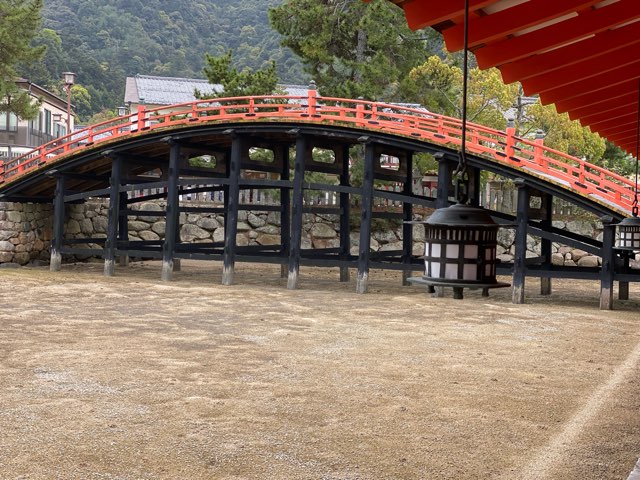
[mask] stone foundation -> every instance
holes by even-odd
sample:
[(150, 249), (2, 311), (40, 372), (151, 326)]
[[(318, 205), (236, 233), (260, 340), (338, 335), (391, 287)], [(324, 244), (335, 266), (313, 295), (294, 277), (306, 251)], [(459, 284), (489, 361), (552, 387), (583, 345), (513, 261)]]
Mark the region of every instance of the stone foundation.
[(0, 202), (0, 264), (5, 266), (22, 265), (44, 261), (49, 262), (49, 248), (52, 232), (52, 204), (19, 203), (9, 202)]
[[(53, 210), (51, 204), (38, 204), (5, 202), (0, 204), (0, 264), (19, 265), (49, 261), (49, 247), (51, 238)], [(105, 238), (108, 224), (108, 201), (91, 201), (86, 203), (66, 205), (65, 238)], [(275, 245), (280, 243), (280, 217), (278, 212), (261, 212), (239, 211), (236, 243), (240, 246), (255, 245)], [(191, 214), (181, 213), (180, 218), (180, 237), (183, 242), (193, 243), (222, 242), (224, 238), (224, 217), (220, 214)], [(302, 248), (333, 248), (339, 246), (339, 219), (337, 215), (305, 214), (302, 239)], [(133, 210), (157, 211), (159, 215), (129, 216), (128, 228), (130, 240), (162, 240), (165, 233), (164, 202), (145, 202), (132, 205)], [(583, 251), (553, 243), (552, 250), (553, 265), (597, 266), (601, 263), (599, 258)], [(392, 229), (372, 233), (371, 247), (373, 251), (402, 250), (402, 225)], [(601, 239), (603, 226), (597, 221), (575, 221), (554, 221), (554, 226)], [(498, 237), (498, 258), (504, 262), (513, 262), (515, 233), (514, 229), (500, 229)], [(414, 225), (413, 255), (422, 255), (424, 251), (424, 226)], [(529, 237), (527, 257), (540, 256), (540, 238)], [(351, 254), (358, 255), (359, 232), (351, 232)], [(71, 257), (65, 255), (65, 261), (86, 260), (87, 256)], [(89, 247), (99, 248), (96, 244)]]

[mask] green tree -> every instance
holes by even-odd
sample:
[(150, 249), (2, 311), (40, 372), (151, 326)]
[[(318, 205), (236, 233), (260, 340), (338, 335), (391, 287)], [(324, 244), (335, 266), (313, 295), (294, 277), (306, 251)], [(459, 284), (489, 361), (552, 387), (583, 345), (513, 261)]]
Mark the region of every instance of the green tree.
[(11, 112), (22, 118), (32, 118), (36, 116), (38, 111), (38, 106), (32, 103), (29, 93), (19, 90), (15, 83), (17, 75), (16, 69), (19, 63), (32, 63), (41, 58), (44, 53), (45, 47), (34, 47), (30, 45), (39, 27), (41, 19), (40, 14), (43, 4), (43, 0), (5, 1), (0, 1), (0, 112)]
[(348, 0), (287, 0), (277, 7), (271, 9), (269, 15), (272, 26), (283, 36), (282, 44), (290, 49), (300, 57), (308, 74), (315, 80), (323, 95), (353, 98), (361, 97), (378, 100), (397, 100), (397, 91), (400, 81), (414, 67), (422, 62), (432, 46), (424, 39), (435, 38), (430, 31), (413, 32), (407, 27), (405, 19), (400, 9), (386, 0), (374, 0), (370, 3)]
[[(522, 106), (522, 88), (517, 82), (506, 86), (502, 81), (500, 73), (497, 69), (480, 70), (476, 67), (469, 70), (468, 121), (504, 131), (507, 123), (505, 113), (513, 108), (517, 135), (530, 138), (540, 130), (545, 136), (545, 145), (595, 163), (603, 163), (602, 157), (605, 151), (604, 139), (584, 128), (576, 121), (571, 121), (567, 114), (559, 115), (553, 105), (544, 106), (538, 101), (532, 105)], [(413, 69), (403, 84), (402, 93), (407, 100), (423, 104), (432, 111), (459, 118), (462, 114), (462, 91), (463, 77), (462, 70), (456, 65), (457, 59), (452, 56), (443, 59), (437, 56), (431, 56), (421, 65)]]
[[(462, 97), (463, 75), (462, 69), (435, 55), (428, 58), (426, 62), (412, 69), (409, 75), (403, 84), (403, 97), (423, 105), (430, 110), (450, 116), (460, 118), (462, 114)], [(503, 113), (512, 106), (518, 93), (518, 84), (506, 85), (501, 81), (500, 72), (496, 69), (481, 70), (477, 68), (472, 68), (469, 75), (468, 116), (469, 121), (482, 124), (494, 128), (503, 130), (506, 126), (506, 120)]]
[(208, 95), (204, 95), (200, 92), (196, 90), (196, 98), (209, 98), (230, 97), (258, 95), (268, 95), (276, 92), (277, 80), (275, 61), (265, 68), (254, 71), (248, 68), (240, 71), (232, 65), (232, 51), (228, 51), (227, 53), (221, 56), (213, 56), (206, 53), (206, 65), (204, 69), (204, 73), (211, 84), (223, 86), (221, 90)]

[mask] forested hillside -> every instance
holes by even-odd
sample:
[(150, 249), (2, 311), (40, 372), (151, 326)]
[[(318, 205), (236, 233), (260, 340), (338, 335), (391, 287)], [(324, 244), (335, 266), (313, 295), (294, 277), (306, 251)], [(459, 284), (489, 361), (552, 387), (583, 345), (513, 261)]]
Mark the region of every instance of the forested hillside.
[(256, 0), (249, 2), (226, 0), (45, 0), (43, 29), (36, 42), (47, 45), (48, 51), (43, 64), (22, 71), (35, 82), (54, 88), (60, 81), (62, 71), (69, 70), (78, 73), (77, 83), (86, 88), (86, 92), (76, 91), (74, 96), (77, 110), (84, 118), (104, 108), (112, 108), (122, 100), (125, 76), (138, 73), (202, 78), (205, 52), (215, 55), (224, 54), (229, 48), (234, 50), (234, 61), (237, 67), (261, 68), (271, 60), (277, 61), (279, 79), (284, 82), (306, 82), (300, 63), (292, 53), (280, 46), (280, 36), (270, 28), (267, 14), (269, 7), (279, 4), (281, 0)]

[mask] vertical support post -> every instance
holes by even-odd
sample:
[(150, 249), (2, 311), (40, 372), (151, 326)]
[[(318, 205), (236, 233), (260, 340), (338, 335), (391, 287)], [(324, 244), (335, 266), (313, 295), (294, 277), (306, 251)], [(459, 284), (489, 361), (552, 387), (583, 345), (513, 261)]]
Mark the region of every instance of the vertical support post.
[(600, 306), (600, 310), (613, 310), (613, 292), (615, 268), (615, 253), (614, 249), (615, 235), (615, 226), (613, 217), (609, 216), (602, 216), (603, 232), (602, 261), (601, 273)]
[(303, 212), (303, 184), (305, 172), (305, 163), (308, 153), (307, 138), (303, 135), (299, 133), (296, 142), (296, 154), (294, 164), (294, 172), (292, 202), (291, 239), (289, 258), (287, 288), (291, 290), (296, 289), (298, 280), (301, 249)]
[(223, 256), (223, 264), (222, 285), (232, 285), (235, 271), (235, 264), (236, 242), (239, 204), (239, 183), (241, 167), (242, 153), (244, 145), (244, 138), (236, 134), (233, 134), (230, 160), (229, 167), (229, 179), (228, 198), (226, 203), (227, 211), (227, 215), (225, 221), (225, 242)]
[(162, 280), (168, 281), (172, 280), (174, 256), (176, 240), (176, 231), (179, 220), (179, 199), (178, 188), (180, 145), (176, 142), (170, 141), (170, 152), (168, 178), (167, 196), (165, 237), (163, 245)]
[[(541, 207), (543, 211), (542, 228), (543, 231), (550, 231), (552, 224), (552, 206), (553, 198), (551, 194), (545, 193), (542, 196), (542, 203)], [(541, 254), (544, 259), (543, 264), (548, 268), (552, 265), (552, 244), (551, 240), (542, 237), (541, 242)], [(541, 295), (550, 295), (552, 292), (552, 280), (550, 276), (540, 278), (541, 286), (540, 291)]]
[(469, 177), (469, 190), (468, 194), (470, 199), (470, 205), (477, 207), (481, 206), (480, 205), (480, 179), (481, 177), (479, 169), (468, 166), (467, 170)]
[(529, 200), (530, 192), (523, 179), (516, 179), (515, 183), (518, 188), (516, 228), (513, 278), (512, 303), (517, 304), (523, 304), (525, 300), (526, 257), (527, 239), (527, 229), (529, 209)]
[(65, 180), (64, 176), (60, 174), (57, 179), (57, 182), (54, 201), (53, 236), (51, 244), (50, 261), (50, 271), (55, 272), (61, 270), (62, 258), (61, 249), (63, 240), (64, 232), (65, 202), (64, 204)]
[[(340, 253), (340, 260), (347, 261), (350, 254), (350, 197), (349, 193), (341, 192), (339, 197), (340, 207), (340, 223), (339, 227)], [(342, 145), (340, 152), (342, 167), (342, 171), (340, 175), (340, 186), (350, 186), (349, 167), (349, 145)], [(345, 265), (340, 267), (340, 282), (348, 282), (350, 279), (349, 267)]]
[[(118, 236), (118, 241), (122, 244), (128, 244), (128, 217), (126, 213), (128, 205), (128, 196), (127, 192), (121, 192), (119, 202), (119, 213)], [(129, 262), (129, 255), (126, 253), (121, 253), (118, 260), (120, 266), (128, 266)]]
[(369, 265), (371, 236), (371, 229), (373, 201), (374, 165), (375, 156), (374, 145), (370, 142), (365, 143), (364, 168), (364, 172), (362, 185), (361, 206), (360, 236), (359, 245), (358, 274), (356, 288), (356, 293), (362, 294), (367, 292), (368, 286)]
[[(629, 300), (629, 282), (623, 281), (618, 282), (618, 296), (619, 300)], [(629, 255), (624, 255), (622, 268), (625, 270), (629, 269), (630, 259)]]
[(107, 236), (104, 251), (104, 276), (113, 276), (115, 268), (115, 253), (117, 245), (118, 235), (118, 229), (120, 214), (120, 191), (122, 168), (122, 157), (116, 154), (112, 159), (112, 164), (110, 182), (110, 192), (108, 216)]
[[(402, 286), (409, 285), (408, 279), (412, 273), (411, 266), (411, 260), (413, 252), (413, 225), (410, 223), (413, 219), (413, 203), (406, 200), (403, 203), (403, 243), (402, 262), (405, 267), (402, 272)], [(407, 152), (406, 157), (407, 167), (405, 181), (403, 187), (403, 194), (407, 196), (411, 196), (413, 192), (413, 152)]]
[(449, 194), (452, 182), (452, 164), (442, 155), (436, 154), (435, 156), (438, 161), (438, 181), (437, 188), (436, 209), (445, 208), (449, 205)]
[[(291, 207), (290, 188), (283, 186), (280, 190), (280, 226), (281, 248), (281, 254), (283, 259), (289, 257), (291, 246)], [(281, 180), (286, 181), (290, 180), (290, 168), (289, 145), (282, 145), (283, 167), (281, 173)], [(281, 278), (286, 278), (288, 275), (288, 265), (281, 263)]]

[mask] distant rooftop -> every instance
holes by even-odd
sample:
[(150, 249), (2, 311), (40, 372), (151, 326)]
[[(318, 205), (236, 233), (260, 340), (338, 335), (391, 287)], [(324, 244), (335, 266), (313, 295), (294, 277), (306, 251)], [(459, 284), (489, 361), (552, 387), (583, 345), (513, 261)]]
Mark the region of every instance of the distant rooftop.
[[(203, 94), (217, 93), (222, 92), (222, 85), (213, 85), (204, 79), (197, 79), (143, 75), (138, 75), (127, 77), (126, 81), (124, 102), (138, 104), (142, 102), (149, 105), (170, 105), (195, 101), (194, 91), (198, 89)], [(308, 95), (308, 87), (303, 85), (284, 84), (279, 86), (285, 90), (288, 95), (303, 96)]]
[(150, 105), (168, 105), (191, 102), (196, 100), (194, 93), (196, 89), (205, 94), (216, 92), (220, 92), (222, 89), (221, 85), (212, 85), (207, 80), (201, 79), (194, 79), (174, 77), (166, 77), (143, 75), (137, 75), (133, 77), (127, 77), (125, 89), (125, 103), (131, 102), (137, 104), (143, 102)]

